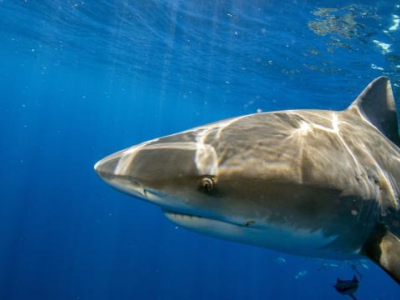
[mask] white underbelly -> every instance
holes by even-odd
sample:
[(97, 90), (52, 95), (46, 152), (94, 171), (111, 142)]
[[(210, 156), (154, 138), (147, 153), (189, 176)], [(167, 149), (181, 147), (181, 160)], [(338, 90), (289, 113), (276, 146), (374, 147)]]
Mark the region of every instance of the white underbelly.
[(211, 219), (201, 217), (185, 215), (171, 212), (164, 212), (167, 218), (180, 226), (197, 232), (219, 238), (257, 246), (276, 250), (288, 253), (312, 257), (336, 259), (357, 259), (358, 253), (354, 253), (342, 252), (336, 248), (334, 249), (328, 246), (335, 240), (335, 237), (328, 237), (324, 236), (321, 230), (311, 232), (303, 229), (271, 226), (260, 227), (242, 226)]

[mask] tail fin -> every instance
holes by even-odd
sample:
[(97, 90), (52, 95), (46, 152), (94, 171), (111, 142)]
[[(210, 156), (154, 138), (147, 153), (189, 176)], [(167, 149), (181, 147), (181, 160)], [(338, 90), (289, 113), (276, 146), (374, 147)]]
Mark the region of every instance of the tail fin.
[(386, 226), (382, 224), (378, 224), (373, 231), (370, 237), (364, 245), (362, 250), (363, 254), (379, 265), (382, 268), (400, 285), (400, 239), (389, 230)]

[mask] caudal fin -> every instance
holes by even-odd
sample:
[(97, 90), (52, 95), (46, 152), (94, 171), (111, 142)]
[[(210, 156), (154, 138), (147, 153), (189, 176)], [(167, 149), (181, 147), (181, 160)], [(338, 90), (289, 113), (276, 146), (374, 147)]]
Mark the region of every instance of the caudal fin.
[(372, 232), (370, 238), (366, 242), (363, 247), (363, 254), (379, 265), (382, 268), (400, 285), (400, 239), (389, 230), (386, 226), (382, 224), (378, 224)]

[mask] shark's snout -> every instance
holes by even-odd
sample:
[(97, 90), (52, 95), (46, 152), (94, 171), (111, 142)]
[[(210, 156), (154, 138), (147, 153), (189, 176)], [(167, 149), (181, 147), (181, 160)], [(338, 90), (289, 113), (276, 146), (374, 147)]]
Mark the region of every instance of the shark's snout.
[(94, 169), (99, 176), (103, 179), (107, 181), (107, 179), (116, 174), (115, 173), (116, 167), (117, 167), (121, 157), (122, 156), (124, 151), (118, 151), (120, 152), (115, 153), (104, 158), (99, 161), (95, 164)]
[(164, 207), (177, 207), (181, 208), (186, 205), (183, 200), (187, 201), (187, 193), (197, 193), (199, 181), (203, 176), (216, 176), (218, 168), (217, 155), (214, 148), (207, 144), (192, 142), (179, 142), (175, 136), (174, 142), (167, 140), (157, 140), (138, 145), (118, 152), (108, 156), (99, 161), (94, 167), (96, 172), (102, 179), (115, 188), (132, 195), (148, 200)]
[(129, 172), (128, 168), (133, 160), (133, 157), (130, 156), (134, 147), (126, 150), (120, 151), (110, 155), (102, 159), (95, 164), (94, 168), (98, 175), (106, 182), (115, 188), (124, 192), (143, 198), (148, 198), (148, 193), (144, 186), (138, 181), (134, 177), (129, 176)]

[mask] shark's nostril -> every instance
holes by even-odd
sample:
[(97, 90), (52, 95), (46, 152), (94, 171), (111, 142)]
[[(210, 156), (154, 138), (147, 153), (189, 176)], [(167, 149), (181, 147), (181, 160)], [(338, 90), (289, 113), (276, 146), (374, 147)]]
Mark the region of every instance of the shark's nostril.
[(143, 187), (138, 181), (131, 179), (129, 181), (132, 186), (133, 187), (137, 189), (143, 189)]

